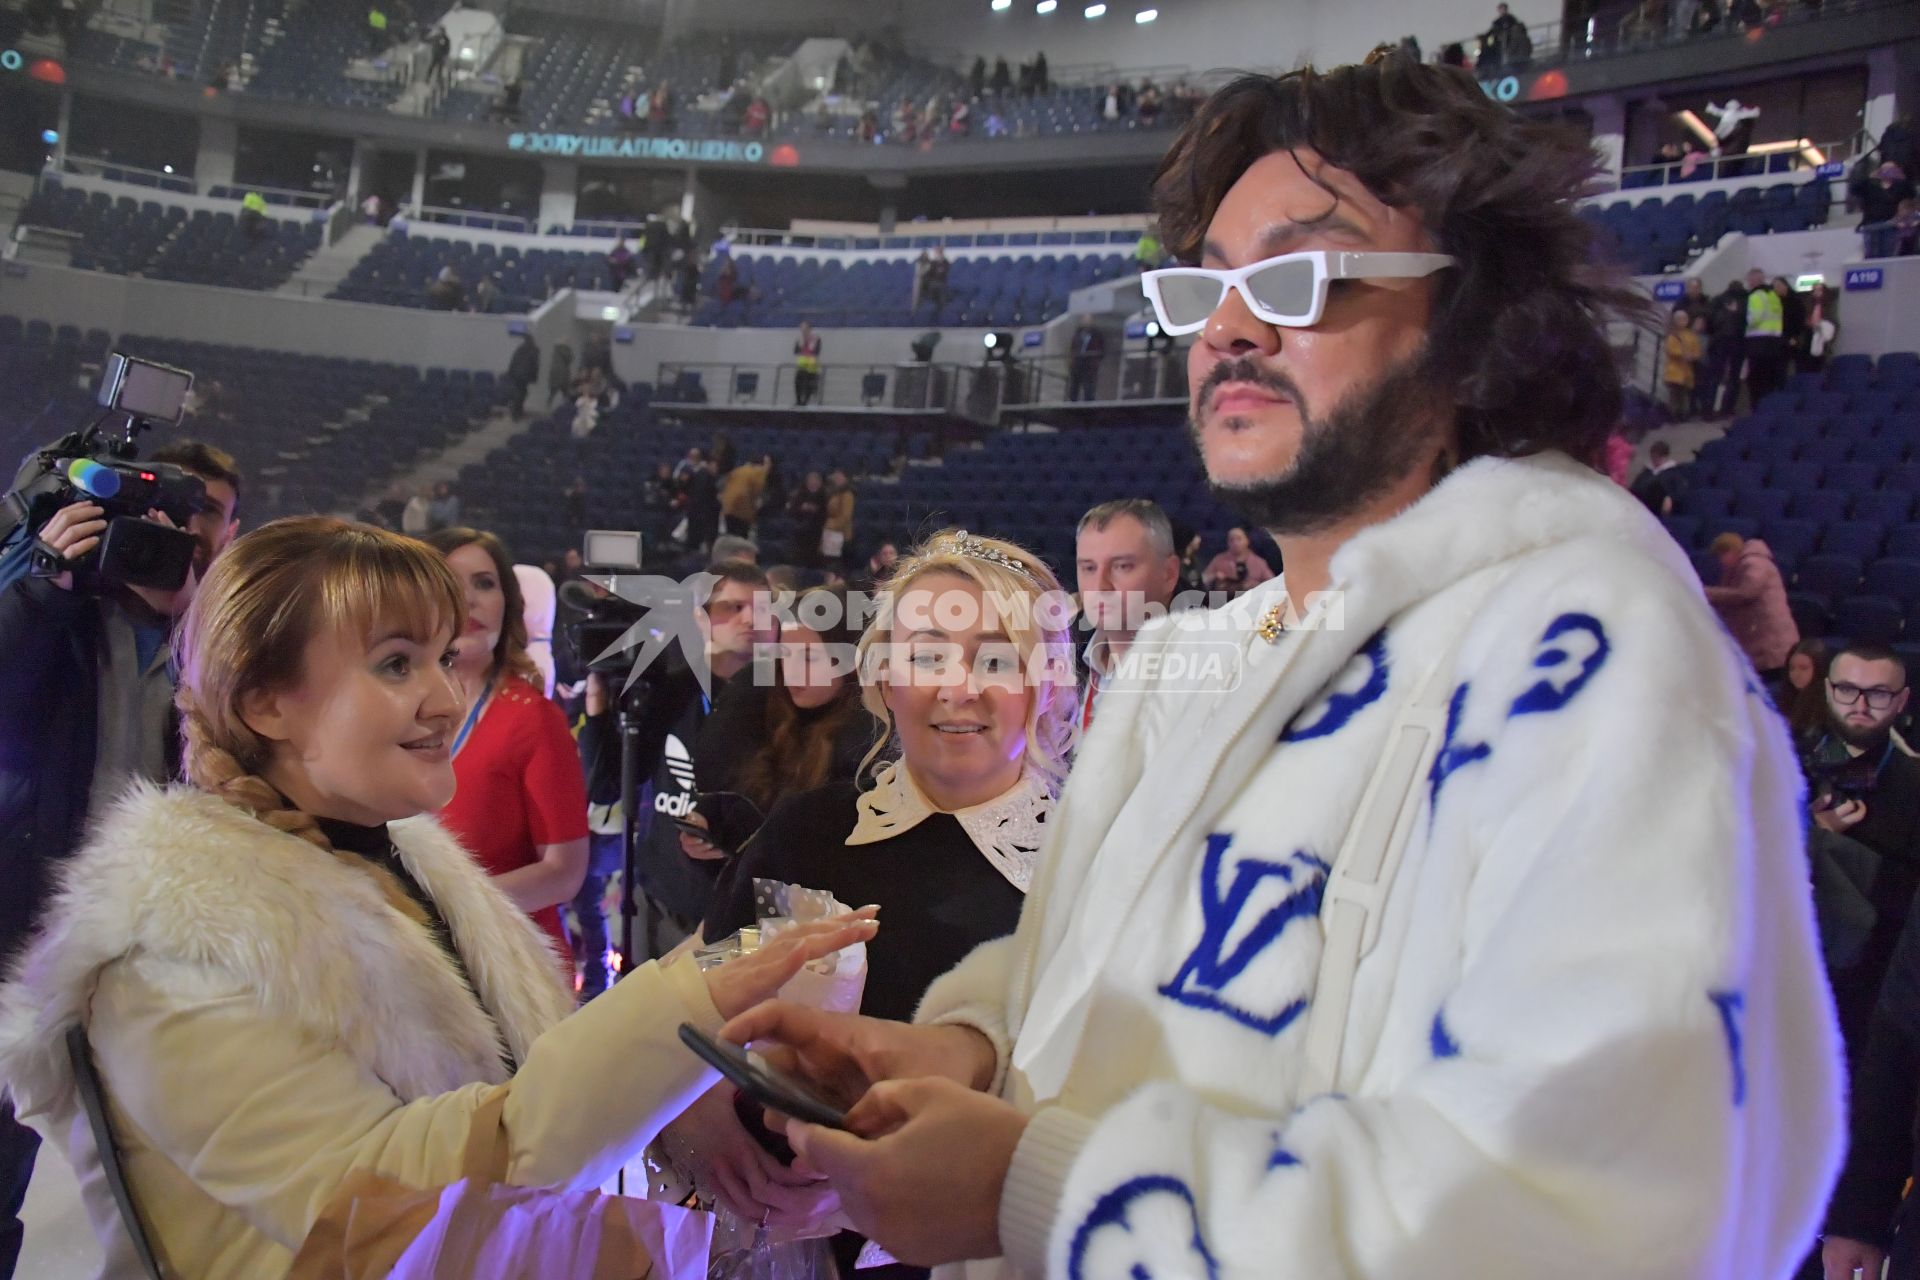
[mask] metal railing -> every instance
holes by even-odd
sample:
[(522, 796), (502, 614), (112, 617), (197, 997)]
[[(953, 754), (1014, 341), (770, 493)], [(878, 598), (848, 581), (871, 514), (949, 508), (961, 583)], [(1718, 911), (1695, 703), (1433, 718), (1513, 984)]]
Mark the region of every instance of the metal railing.
[(178, 194), (195, 194), (198, 188), (191, 177), (68, 152), (63, 159), (60, 171), (81, 176), (89, 176), (162, 190)]
[[(1909, 256), (1920, 252), (1920, 229), (1905, 227), (1894, 221), (1860, 225), (1859, 230), (1862, 237), (1863, 257), (1867, 260)], [(1903, 254), (1903, 240), (1907, 246)]]
[(731, 249), (764, 247), (838, 251), (911, 251), (939, 246), (945, 249), (1027, 249), (1039, 254), (1112, 249), (1128, 253), (1140, 238), (1142, 227), (1112, 227), (1089, 229), (1058, 227), (1046, 230), (950, 232), (909, 227), (886, 234), (797, 233), (790, 230), (724, 227), (721, 234)]
[(1737, 155), (1706, 155), (1689, 167), (1685, 161), (1660, 161), (1621, 168), (1621, 191), (1663, 186), (1677, 186), (1777, 174), (1790, 174), (1819, 169), (1823, 165), (1844, 164), (1872, 151), (1877, 143), (1868, 132), (1860, 130), (1846, 138), (1823, 143), (1804, 138), (1758, 144)]
[(1530, 55), (1520, 58), (1487, 57), (1487, 30), (1441, 42), (1423, 53), (1432, 62), (1450, 44), (1459, 44), (1468, 55), (1468, 68), (1481, 78), (1546, 68), (1568, 62), (1617, 56), (1685, 43), (1746, 39), (1749, 31), (1816, 22), (1842, 14), (1902, 7), (1912, 0), (1826, 0), (1818, 9), (1799, 4), (1781, 5), (1761, 24), (1737, 24), (1722, 17), (1710, 30), (1695, 32), (1679, 21), (1697, 11), (1697, 7), (1670, 3), (1668, 19), (1657, 28), (1637, 23), (1637, 8), (1614, 20), (1610, 27), (1603, 25), (1597, 15), (1566, 29), (1559, 20), (1525, 26), (1531, 46)]
[[(819, 369), (817, 386), (807, 404), (825, 408), (859, 408), (919, 411), (935, 410), (979, 416), (968, 410), (979, 370), (971, 366), (903, 360), (895, 363), (827, 364)], [(791, 362), (664, 362), (657, 367), (655, 403), (774, 408), (799, 408), (798, 366)], [(688, 389), (694, 380), (695, 374), (706, 399), (689, 396)], [(992, 421), (992, 412), (980, 420)]]
[(426, 206), (406, 214), (408, 223), (427, 223), (522, 234), (537, 234), (537, 226), (533, 220), (510, 214), (492, 214), (449, 207)]

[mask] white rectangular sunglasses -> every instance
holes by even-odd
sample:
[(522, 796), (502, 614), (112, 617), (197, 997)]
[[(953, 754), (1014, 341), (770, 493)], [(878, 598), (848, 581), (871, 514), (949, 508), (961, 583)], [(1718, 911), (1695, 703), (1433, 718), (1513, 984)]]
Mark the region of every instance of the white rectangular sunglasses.
[(1201, 330), (1226, 297), (1228, 289), (1237, 289), (1255, 317), (1268, 324), (1285, 327), (1309, 327), (1320, 321), (1331, 280), (1342, 279), (1422, 278), (1456, 263), (1457, 258), (1445, 254), (1397, 252), (1355, 252), (1314, 250), (1277, 256), (1234, 269), (1179, 267), (1143, 272), (1142, 284), (1163, 333), (1172, 337)]

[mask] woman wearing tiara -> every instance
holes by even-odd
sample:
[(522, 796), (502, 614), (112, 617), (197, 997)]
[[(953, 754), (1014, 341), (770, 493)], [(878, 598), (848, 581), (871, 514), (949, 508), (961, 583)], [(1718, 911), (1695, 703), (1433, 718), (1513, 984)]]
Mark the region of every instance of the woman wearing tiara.
[[(834, 782), (780, 801), (720, 884), (701, 934), (714, 941), (755, 922), (754, 880), (761, 877), (826, 891), (849, 905), (878, 904), (887, 927), (868, 946), (868, 973), (861, 1013), (906, 1022), (931, 983), (981, 943), (1014, 931), (1047, 819), (1066, 772), (1075, 704), (1071, 647), (1064, 619), (1047, 609), (1065, 596), (1045, 565), (1013, 544), (959, 532), (939, 534), (898, 565), (859, 644), (864, 704), (888, 731), (867, 758), (867, 773), (889, 740), (898, 746), (899, 759), (879, 770), (865, 790), (855, 781)], [(746, 1219), (774, 1222), (806, 1217), (804, 1183), (745, 1141), (724, 1085), (668, 1130), (670, 1151), (700, 1150), (687, 1174)], [(851, 1254), (859, 1238), (844, 1235), (836, 1249)]]

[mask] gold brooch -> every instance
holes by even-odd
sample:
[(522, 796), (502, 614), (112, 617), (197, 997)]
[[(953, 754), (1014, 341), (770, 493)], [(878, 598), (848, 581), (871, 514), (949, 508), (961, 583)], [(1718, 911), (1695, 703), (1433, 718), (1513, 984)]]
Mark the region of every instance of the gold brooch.
[(1285, 613), (1288, 601), (1284, 598), (1264, 610), (1257, 623), (1256, 633), (1262, 640), (1270, 644), (1275, 644), (1287, 629), (1285, 621)]

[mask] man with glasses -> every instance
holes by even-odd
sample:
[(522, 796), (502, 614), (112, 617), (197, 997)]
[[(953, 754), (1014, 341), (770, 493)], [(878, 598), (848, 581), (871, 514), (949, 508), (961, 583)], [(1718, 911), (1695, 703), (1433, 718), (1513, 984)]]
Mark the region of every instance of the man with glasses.
[(1827, 1217), (1823, 1254), (1828, 1280), (1848, 1280), (1857, 1271), (1878, 1278), (1894, 1239), (1896, 1212), (1906, 1218), (1892, 1276), (1901, 1280), (1920, 1275), (1920, 1249), (1913, 1240), (1920, 1221), (1900, 1205), (1902, 1186), (1913, 1170), (1915, 1105), (1920, 1093), (1920, 931), (1910, 907), (1920, 879), (1920, 764), (1893, 740), (1893, 726), (1909, 704), (1908, 674), (1899, 656), (1879, 645), (1853, 645), (1835, 656), (1826, 682), (1830, 730), (1808, 759), (1813, 820), (1822, 830), (1855, 839), (1880, 858), (1869, 892), (1875, 919), (1858, 959), (1834, 976), (1835, 993), (1853, 1059), (1849, 1153)]
[(1826, 681), (1829, 732), (1808, 756), (1809, 798), (1813, 820), (1822, 830), (1854, 839), (1880, 858), (1871, 893), (1877, 921), (1858, 960), (1835, 978), (1835, 990), (1843, 1028), (1856, 1048), (1877, 992), (1893, 944), (1905, 922), (1920, 881), (1920, 763), (1893, 742), (1893, 726), (1907, 708), (1910, 692), (1904, 662), (1890, 650), (1879, 645), (1855, 644), (1835, 656)]
[[(1596, 171), (1588, 145), (1492, 102), (1468, 74), (1388, 53), (1363, 66), (1241, 78), (1217, 92), (1172, 146), (1156, 186), (1159, 222), (1181, 267), (1144, 277), (1163, 331), (1189, 334), (1190, 433), (1215, 497), (1276, 537), (1285, 571), (1219, 610), (1190, 611), (1142, 629), (1107, 689), (1053, 817), (1016, 935), (984, 946), (928, 990), (913, 1027), (768, 1005), (729, 1028), (851, 1103), (847, 1131), (790, 1123), (789, 1141), (832, 1182), (852, 1223), (909, 1265), (967, 1261), (971, 1277), (1401, 1277), (1408, 1276), (1779, 1277), (1802, 1257), (1840, 1155), (1838, 1056), (1810, 906), (1795, 760), (1779, 716), (1713, 615), (1684, 556), (1634, 498), (1593, 469), (1622, 404), (1607, 324), (1644, 304), (1595, 276), (1575, 202)], [(1212, 675), (1170, 662), (1191, 636), (1229, 653)]]

